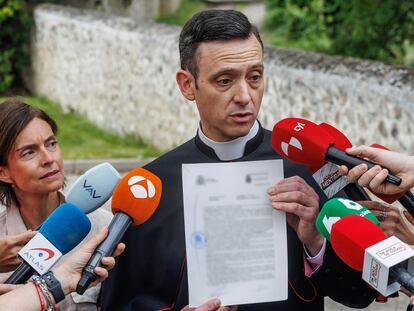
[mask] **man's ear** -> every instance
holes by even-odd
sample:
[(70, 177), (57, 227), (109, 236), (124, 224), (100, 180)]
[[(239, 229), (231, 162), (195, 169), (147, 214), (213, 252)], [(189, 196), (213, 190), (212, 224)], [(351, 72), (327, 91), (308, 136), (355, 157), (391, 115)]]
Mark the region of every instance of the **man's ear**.
[(6, 166), (0, 166), (0, 181), (4, 182), (5, 183), (13, 183), (13, 182), (10, 176), (9, 171)]
[(188, 71), (180, 69), (176, 74), (176, 80), (181, 92), (186, 99), (190, 101), (194, 101), (195, 99), (195, 80), (192, 74)]

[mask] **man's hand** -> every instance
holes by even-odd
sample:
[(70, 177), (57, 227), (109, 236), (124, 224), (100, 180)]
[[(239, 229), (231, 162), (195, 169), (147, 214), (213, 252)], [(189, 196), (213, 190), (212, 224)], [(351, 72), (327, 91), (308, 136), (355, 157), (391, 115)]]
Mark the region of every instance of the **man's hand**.
[(319, 197), (312, 187), (309, 186), (303, 179), (298, 176), (294, 176), (283, 180), (268, 189), (269, 199), (272, 207), (277, 210), (281, 211), (285, 211), (288, 223), (296, 232), (299, 238), (305, 245), (312, 256), (316, 255), (320, 250), (323, 244), (323, 238), (316, 229), (315, 223), (319, 210)]
[(378, 219), (381, 222), (380, 227), (385, 233), (388, 237), (394, 235), (401, 240), (407, 244), (414, 245), (414, 218), (406, 211), (401, 211), (396, 207), (385, 203), (373, 201), (358, 201), (358, 203), (364, 206), (370, 210)]
[(209, 300), (203, 304), (195, 308), (189, 308), (188, 306), (184, 307), (181, 311), (235, 311), (237, 310), (237, 306), (226, 307), (222, 306), (221, 305), (221, 301), (218, 299), (213, 299)]
[[(347, 167), (341, 165), (341, 175), (347, 175), (349, 182), (357, 183), (362, 186), (370, 188), (372, 192), (380, 194), (393, 194), (405, 192), (414, 186), (414, 159), (413, 157), (386, 150), (364, 146), (357, 147), (346, 149), (346, 153), (362, 158), (366, 158), (375, 163), (379, 164), (368, 170), (367, 164), (361, 164), (348, 171)], [(390, 183), (384, 182), (388, 174), (388, 170), (380, 167), (379, 165), (386, 167), (395, 175), (401, 178), (402, 182), (400, 186), (397, 186)]]
[(34, 237), (37, 232), (35, 231), (29, 231), (16, 235), (11, 235), (1, 238), (0, 239), (0, 273), (9, 272), (15, 270), (22, 261), (17, 255), (20, 250), (30, 239)]

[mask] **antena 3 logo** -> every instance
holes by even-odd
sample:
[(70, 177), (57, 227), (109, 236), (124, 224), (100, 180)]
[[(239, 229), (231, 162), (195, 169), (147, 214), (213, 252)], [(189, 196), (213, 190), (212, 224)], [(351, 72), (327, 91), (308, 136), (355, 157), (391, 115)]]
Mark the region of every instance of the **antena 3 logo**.
[(128, 183), (130, 187), (131, 192), (135, 198), (139, 199), (152, 198), (154, 197), (156, 193), (154, 185), (150, 180), (142, 176), (133, 176), (129, 178)]

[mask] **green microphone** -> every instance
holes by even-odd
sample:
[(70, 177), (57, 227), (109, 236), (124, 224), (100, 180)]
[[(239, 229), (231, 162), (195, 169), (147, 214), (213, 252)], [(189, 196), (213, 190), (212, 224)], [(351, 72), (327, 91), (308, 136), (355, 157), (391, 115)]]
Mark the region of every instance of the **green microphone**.
[(348, 199), (340, 198), (333, 198), (325, 203), (322, 208), (316, 220), (316, 227), (319, 232), (328, 240), (330, 240), (330, 235), (332, 226), (339, 220), (349, 215), (358, 215), (366, 218), (372, 221), (374, 224), (379, 225), (380, 223), (376, 216), (368, 209), (354, 201)]

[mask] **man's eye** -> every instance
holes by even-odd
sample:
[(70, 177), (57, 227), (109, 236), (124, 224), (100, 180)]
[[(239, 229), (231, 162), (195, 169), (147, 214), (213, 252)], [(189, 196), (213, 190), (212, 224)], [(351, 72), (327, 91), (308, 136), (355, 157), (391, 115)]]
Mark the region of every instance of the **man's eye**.
[(261, 75), (254, 75), (250, 77), (250, 80), (254, 82), (257, 82), (261, 80)]
[(231, 84), (232, 80), (230, 79), (220, 79), (222, 80), (218, 80), (217, 83), (221, 86), (226, 86), (230, 84)]

